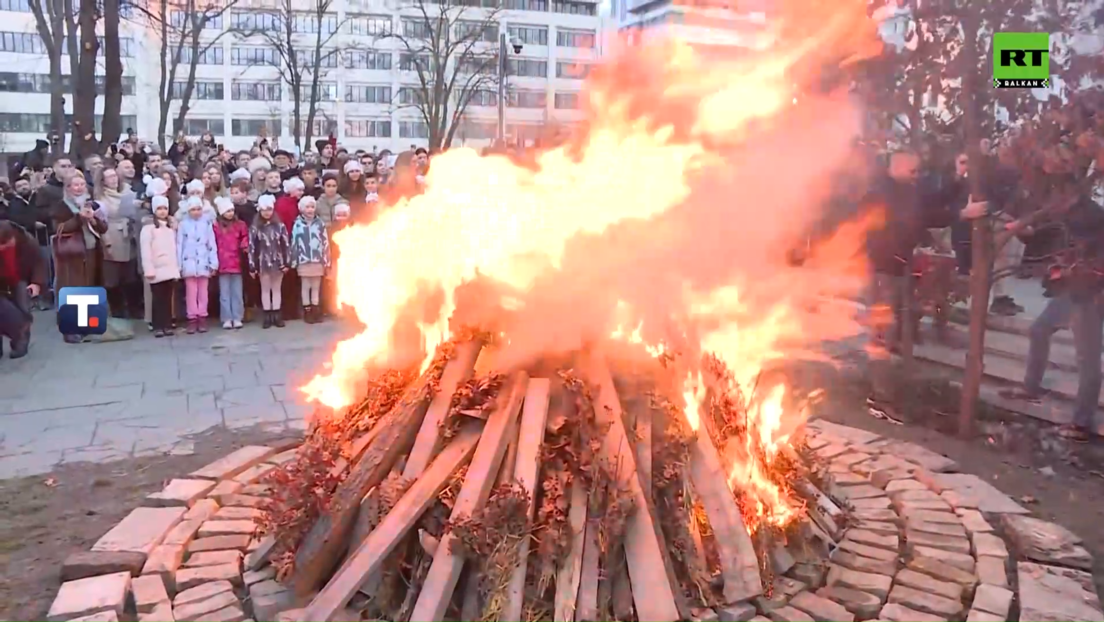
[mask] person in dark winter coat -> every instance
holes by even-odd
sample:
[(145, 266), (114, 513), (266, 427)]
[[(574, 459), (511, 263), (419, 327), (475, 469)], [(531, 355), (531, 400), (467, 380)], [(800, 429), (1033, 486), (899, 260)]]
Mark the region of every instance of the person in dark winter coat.
[[(1002, 397), (1039, 404), (1045, 394), (1042, 382), (1049, 364), (1050, 341), (1060, 328), (1070, 328), (1073, 334), (1078, 366), (1078, 388), (1071, 425), (1063, 427), (1059, 434), (1074, 442), (1087, 442), (1095, 433), (1095, 419), (1102, 382), (1101, 356), (1104, 349), (1104, 209), (1086, 196), (1072, 197), (1068, 200), (1070, 206), (1061, 219), (1067, 235), (1067, 250), (1059, 255), (1063, 257), (1062, 263), (1054, 267), (1043, 284), (1050, 301), (1029, 328), (1030, 343), (1023, 385), (1018, 389), (1000, 392)], [(1016, 222), (1009, 229), (1015, 231)]]
[(9, 338), (11, 349), (10, 357), (16, 359), (26, 355), (29, 347), (32, 318), (30, 299), (38, 296), (46, 284), (47, 268), (35, 239), (27, 230), (10, 221), (0, 221), (0, 345), (4, 336)]
[(9, 171), (9, 178), (14, 179), (22, 175), (24, 170), (29, 170), (33, 172), (37, 172), (42, 171), (48, 160), (49, 141), (42, 139), (37, 139), (35, 148), (24, 153), (21, 158), (15, 161), (12, 165)]
[[(257, 203), (248, 199), (251, 186), (248, 178), (240, 179), (234, 180), (230, 188), (230, 198), (233, 203), (237, 218), (249, 226), (255, 221), (257, 213)], [(260, 288), (259, 281), (250, 274), (248, 270), (243, 270), (243, 294), (245, 310), (245, 322), (251, 321), (252, 311), (260, 307)]]
[(927, 229), (948, 227), (957, 220), (976, 218), (986, 214), (989, 205), (983, 202), (950, 205), (942, 194), (927, 192), (918, 186), (920, 171), (920, 159), (915, 153), (901, 152), (891, 155), (888, 171), (877, 179), (861, 204), (862, 211), (881, 210), (884, 215), (883, 225), (867, 235), (867, 252), (872, 272), (868, 303), (872, 340), (868, 350), (872, 359), (871, 372), (875, 401), (889, 400), (892, 390), (888, 364), (890, 351), (895, 349), (902, 336), (903, 323), (901, 318), (904, 296), (911, 295), (911, 277), (906, 275), (910, 260), (916, 248), (929, 234)]

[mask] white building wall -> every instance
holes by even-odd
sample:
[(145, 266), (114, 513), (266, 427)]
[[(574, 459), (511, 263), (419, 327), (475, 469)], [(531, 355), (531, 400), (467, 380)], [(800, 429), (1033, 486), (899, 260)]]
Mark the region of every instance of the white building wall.
[[(336, 101), (320, 102), (314, 140), (325, 139), (331, 126), (342, 145), (349, 148), (405, 150), (411, 145), (426, 146), (428, 141), (419, 130), (408, 136), (399, 129), (419, 129), (420, 116), (415, 109), (398, 105), (399, 88), (417, 83), (416, 73), (399, 71), (399, 41), (343, 33), (330, 42), (338, 46), (392, 53), (391, 69), (346, 68), (342, 62), (337, 68), (327, 69), (319, 82), (336, 85)], [(513, 25), (547, 28), (547, 45), (524, 44), (521, 53), (510, 57), (545, 62), (545, 73), (539, 77), (509, 76), (508, 90), (532, 90), (545, 92), (546, 104), (539, 109), (511, 107), (506, 108), (507, 139), (532, 137), (541, 125), (570, 124), (582, 119), (579, 109), (556, 108), (556, 94), (580, 93), (584, 76), (566, 77), (557, 74), (557, 62), (595, 63), (602, 53), (602, 17), (558, 12), (552, 0), (530, 0), (529, 5), (544, 10), (506, 10), (499, 12), (500, 30)], [(198, 64), (196, 81), (222, 83), (222, 99), (190, 99), (186, 125), (187, 134), (195, 137), (204, 129), (213, 130), (218, 141), (231, 150), (248, 149), (257, 137), (252, 128), (234, 127), (260, 121), (279, 122), (281, 147), (292, 148), (292, 97), (286, 85), (281, 84), (281, 101), (244, 101), (232, 99), (234, 82), (281, 81), (276, 67), (233, 65), (232, 49), (242, 45), (264, 46), (261, 38), (245, 41), (227, 33), (213, 45), (221, 51), (221, 64)], [(138, 135), (154, 142), (158, 130), (159, 35), (138, 20), (125, 24), (123, 36), (133, 37), (133, 58), (124, 59), (124, 74), (135, 80), (135, 95), (124, 97), (123, 114), (132, 116)], [(48, 114), (49, 93), (11, 92), (0, 79), (0, 152), (19, 152), (29, 149), (45, 132), (14, 130), (35, 129), (20, 124), (28, 118), (14, 118), (3, 114)], [(389, 18), (394, 29), (401, 28), (401, 17), (421, 15), (418, 10), (396, 0), (335, 0), (334, 5), (339, 24), (345, 24), (347, 15), (371, 15)], [(49, 75), (46, 55), (14, 50), (19, 46), (4, 45), (0, 50), (0, 73)], [(465, 115), (466, 127), (486, 130), (473, 137), (459, 130), (452, 144), (480, 147), (491, 143), (493, 136), (485, 133), (497, 124), (497, 107), (470, 106)], [(37, 40), (33, 16), (26, 8), (26, 0), (0, 0), (0, 8), (17, 10), (0, 12), (0, 33), (30, 33)], [(347, 85), (390, 86), (392, 101), (377, 103), (344, 101)], [(595, 48), (556, 46), (558, 31), (594, 33)], [(390, 136), (365, 136), (369, 121), (389, 122)], [(171, 103), (167, 134), (179, 108), (179, 100)], [(243, 0), (232, 10), (246, 10), (251, 5), (262, 7), (262, 3)], [(230, 28), (231, 10), (223, 14), (220, 29)], [(181, 62), (176, 80), (185, 81), (188, 67)], [(219, 36), (218, 29), (203, 32), (205, 42)], [(304, 49), (313, 49), (313, 35), (304, 35)], [(477, 20), (474, 8), (464, 18)], [(307, 105), (302, 103), (302, 119), (306, 121)], [(383, 130), (378, 123), (370, 129)]]

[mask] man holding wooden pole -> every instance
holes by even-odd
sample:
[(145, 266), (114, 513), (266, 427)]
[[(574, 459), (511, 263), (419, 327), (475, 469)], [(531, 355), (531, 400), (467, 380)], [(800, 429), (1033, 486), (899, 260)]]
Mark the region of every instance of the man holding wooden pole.
[(969, 220), (985, 216), (988, 209), (988, 203), (968, 200), (965, 205), (950, 205), (944, 195), (923, 195), (919, 186), (920, 159), (914, 152), (900, 151), (891, 155), (887, 173), (875, 181), (870, 192), (862, 202), (862, 210), (884, 210), (884, 225), (868, 234), (867, 249), (872, 271), (868, 294), (867, 311), (872, 335), (868, 351), (871, 361), (870, 373), (873, 387), (870, 403), (872, 407), (884, 410), (893, 398), (893, 384), (891, 378), (890, 353), (901, 339), (905, 326), (902, 315), (906, 295), (912, 295), (911, 282), (907, 274), (909, 259), (930, 228), (941, 228), (949, 226), (958, 219)]

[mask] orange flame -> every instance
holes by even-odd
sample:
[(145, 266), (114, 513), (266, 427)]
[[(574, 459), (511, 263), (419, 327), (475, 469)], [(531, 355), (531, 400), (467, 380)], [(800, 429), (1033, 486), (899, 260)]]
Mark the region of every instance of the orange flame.
[[(678, 349), (694, 361), (711, 352), (730, 368), (741, 391), (748, 392), (761, 372), (774, 362), (859, 329), (850, 314), (834, 309), (809, 312), (810, 299), (857, 292), (866, 267), (858, 250), (873, 219), (860, 220), (819, 246), (805, 269), (787, 267), (784, 251), (819, 219), (831, 176), (848, 163), (862, 117), (845, 92), (805, 93), (795, 85), (825, 66), (876, 54), (863, 0), (784, 0), (781, 18), (771, 28), (772, 48), (738, 57), (698, 50), (679, 40), (651, 43), (614, 52), (588, 82), (587, 131), (572, 143), (539, 154), (535, 166), (522, 167), (501, 156), (482, 157), (468, 149), (452, 149), (434, 157), (423, 194), (394, 205), (369, 226), (351, 226), (334, 234), (341, 251), (336, 278), (340, 303), (352, 307), (364, 326), (359, 334), (336, 345), (331, 368), (302, 387), (307, 396), (339, 412), (354, 401), (365, 369), (390, 363), (401, 349), (397, 336), (405, 326), (421, 337), (417, 355), (428, 365), (436, 346), (450, 337), (450, 318), (463, 311), (467, 323), (501, 329), (499, 361), (524, 359), (576, 349), (595, 340), (612, 339), (638, 345), (655, 359)], [(798, 515), (800, 505), (771, 483), (768, 473), (802, 413), (784, 411), (785, 386), (778, 385), (752, 406), (743, 446), (726, 448), (730, 485), (755, 501), (757, 524), (783, 525)], [(700, 406), (706, 392), (700, 368), (686, 374), (681, 390), (687, 422), (696, 430), (701, 426)], [(470, 311), (461, 287), (475, 283), (492, 283)]]

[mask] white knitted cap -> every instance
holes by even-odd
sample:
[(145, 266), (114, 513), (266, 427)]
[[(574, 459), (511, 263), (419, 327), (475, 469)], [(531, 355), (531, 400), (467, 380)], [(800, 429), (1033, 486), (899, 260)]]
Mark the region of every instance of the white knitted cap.
[(289, 193), (296, 189), (302, 190), (305, 189), (305, 185), (302, 180), (297, 177), (293, 177), (283, 181), (282, 187), (285, 193)]
[(257, 201), (258, 209), (274, 209), (275, 205), (275, 196), (270, 194), (263, 194), (259, 196)]
[(219, 196), (214, 199), (214, 204), (219, 216), (222, 216), (234, 210), (234, 206), (231, 200), (226, 197)]
[(308, 206), (313, 206), (317, 204), (315, 198), (309, 195), (305, 195), (299, 200), (298, 205), (299, 209), (301, 212)]
[(156, 210), (161, 207), (169, 208), (169, 202), (167, 197), (162, 195), (156, 195), (151, 199), (152, 209)]

